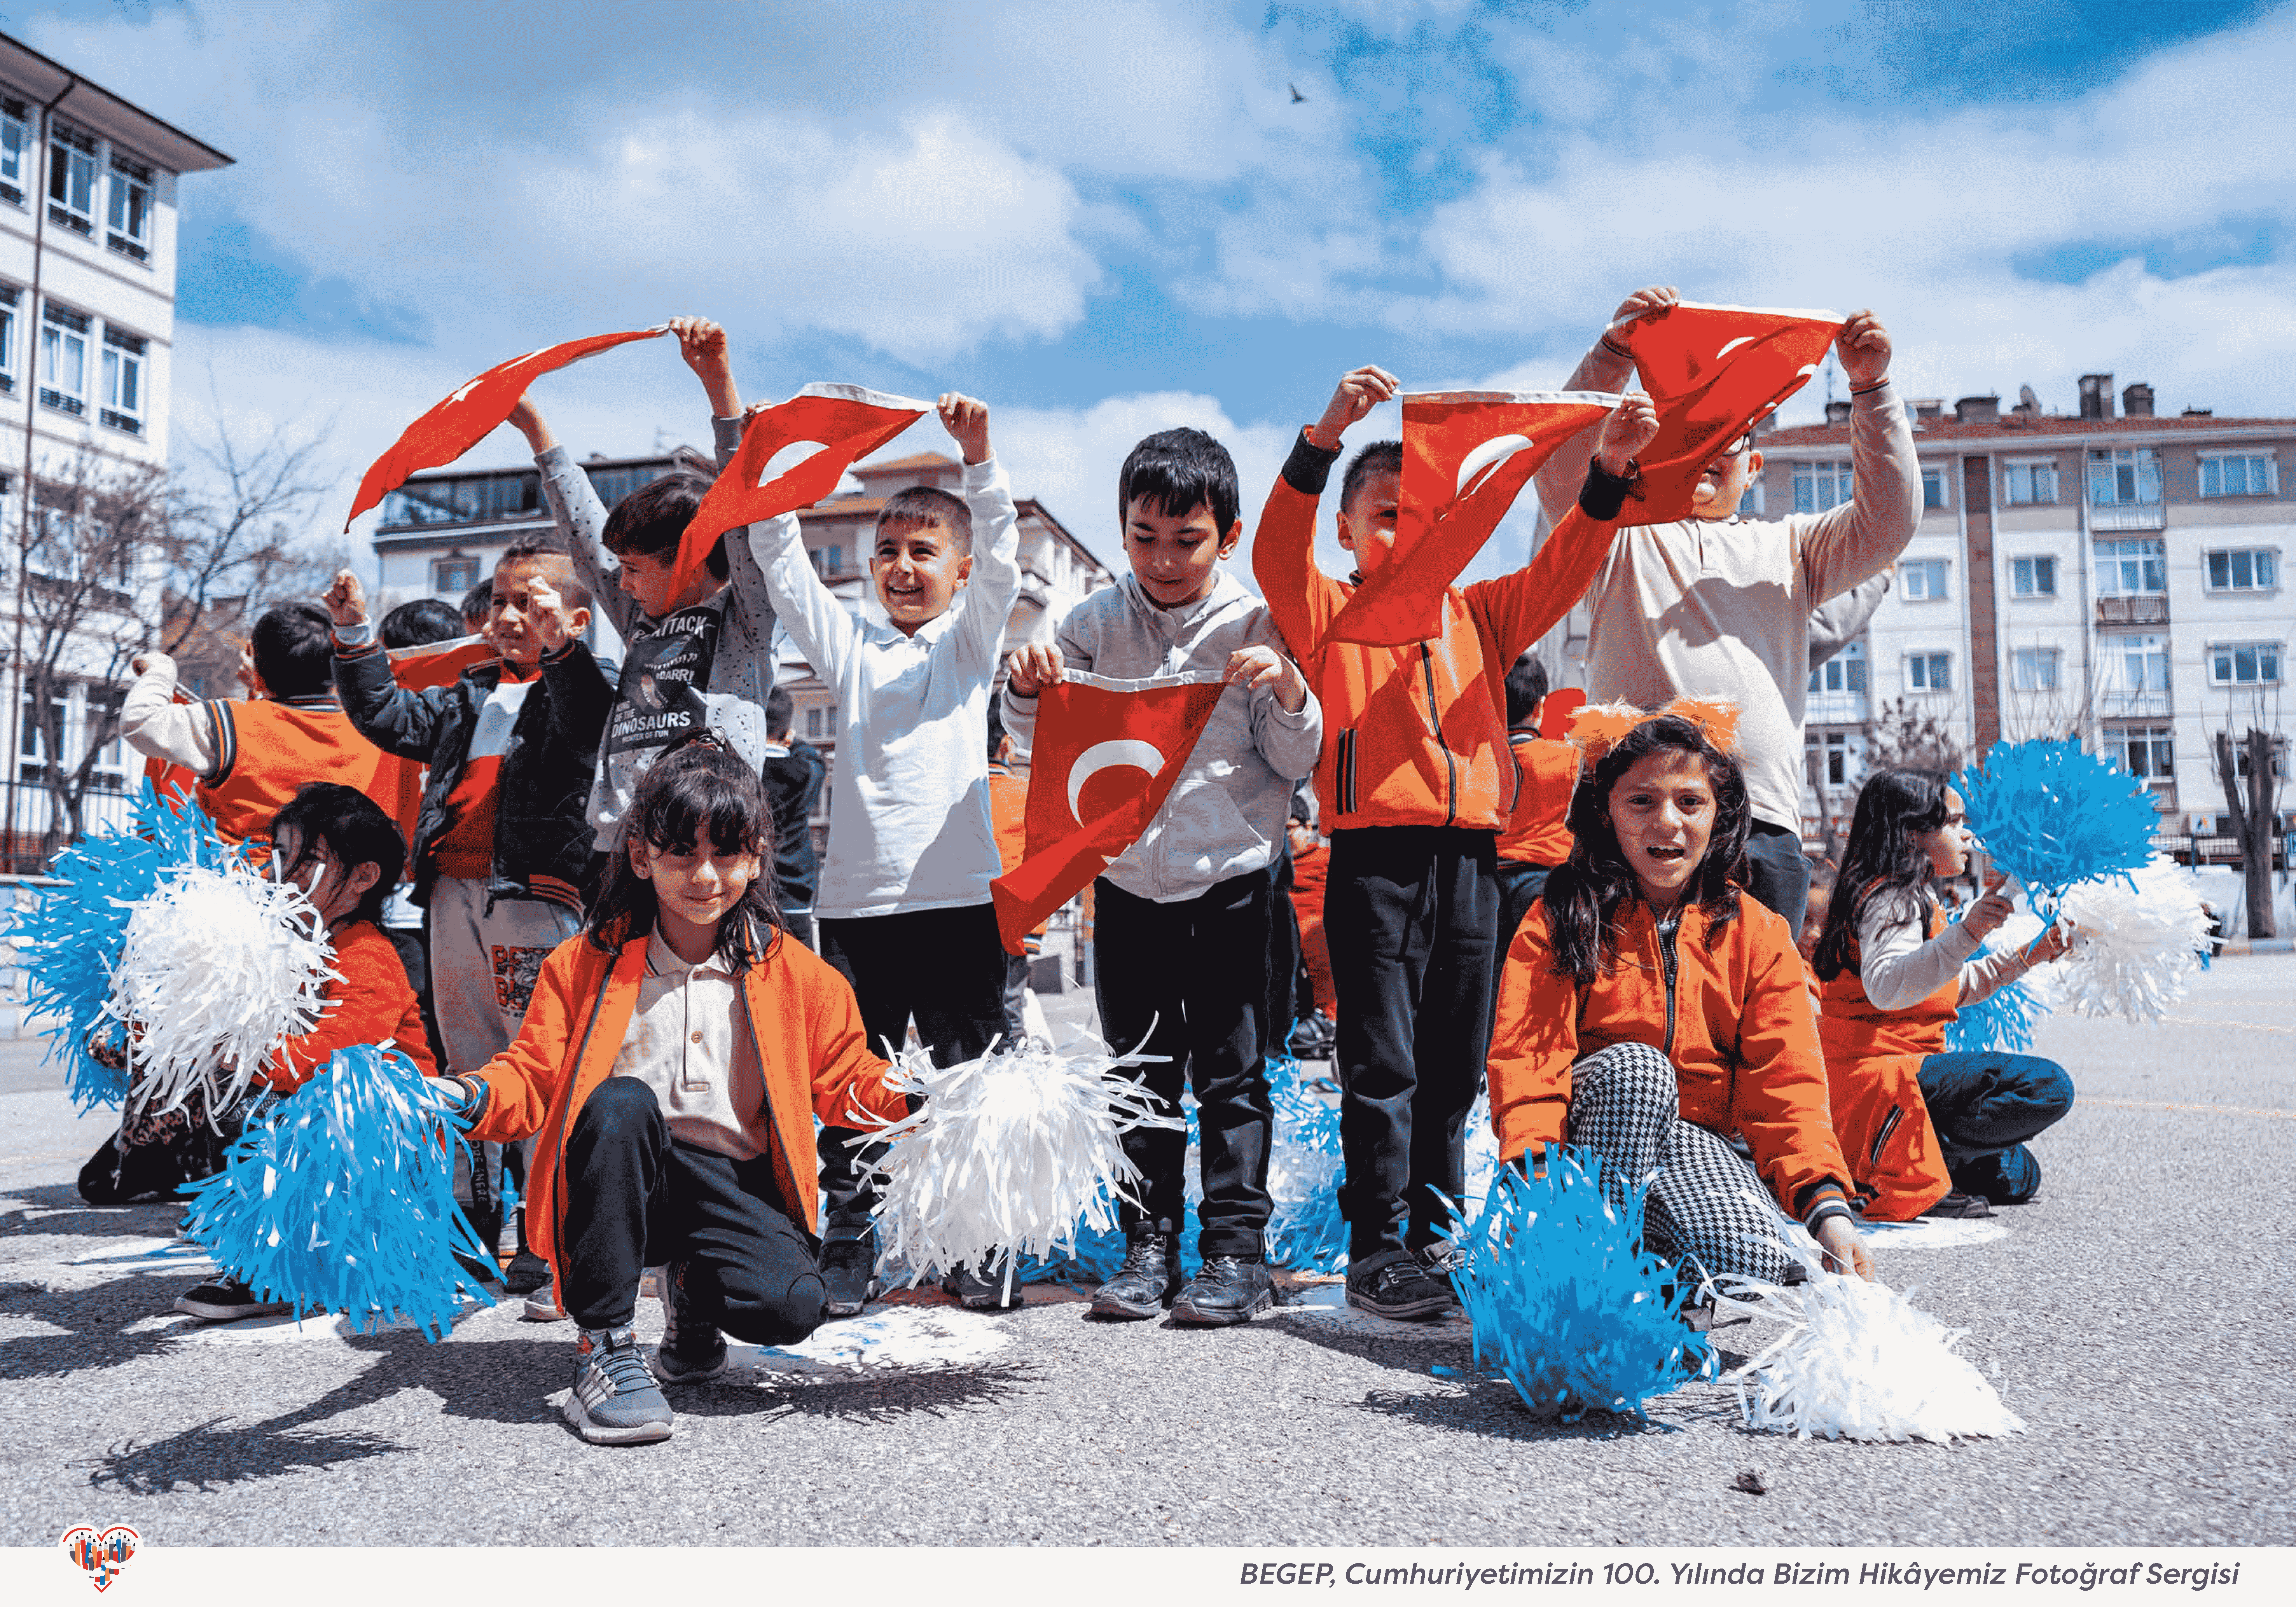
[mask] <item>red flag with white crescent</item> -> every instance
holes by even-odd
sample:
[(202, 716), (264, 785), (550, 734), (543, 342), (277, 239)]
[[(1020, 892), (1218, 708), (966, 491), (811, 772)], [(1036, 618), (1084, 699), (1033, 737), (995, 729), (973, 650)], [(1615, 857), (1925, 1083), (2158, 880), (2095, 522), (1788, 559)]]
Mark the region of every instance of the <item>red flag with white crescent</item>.
[(1443, 595), (1482, 547), (1532, 476), (1559, 447), (1618, 406), (1617, 396), (1591, 392), (1407, 392), (1402, 398), (1403, 467), (1394, 545), (1386, 561), (1365, 576), (1326, 631), (1325, 639), (1379, 646), (1404, 646), (1439, 634)]
[(506, 421), (532, 380), (609, 348), (667, 333), (668, 325), (598, 335), (549, 347), (508, 360), (472, 378), (412, 422), (395, 443), (369, 467), (362, 480), (344, 529), (418, 471), (454, 462)]
[(1030, 762), (1024, 854), (1021, 864), (991, 883), (1003, 945), (1010, 954), (1021, 954), (1026, 934), (1082, 890), (1145, 830), (1177, 783), (1225, 687), (1218, 676), (1174, 676), (1122, 682), (1073, 671), (1040, 692)]
[(490, 638), (483, 635), (473, 635), (390, 650), (387, 654), (395, 683), (402, 689), (421, 690), (453, 685), (465, 670), (496, 660), (499, 656)]
[(784, 402), (761, 410), (746, 420), (740, 450), (720, 472), (681, 537), (675, 583), (681, 588), (701, 566), (721, 534), (813, 504), (833, 493), (849, 466), (894, 439), (931, 408), (932, 404), (850, 385), (816, 382)]

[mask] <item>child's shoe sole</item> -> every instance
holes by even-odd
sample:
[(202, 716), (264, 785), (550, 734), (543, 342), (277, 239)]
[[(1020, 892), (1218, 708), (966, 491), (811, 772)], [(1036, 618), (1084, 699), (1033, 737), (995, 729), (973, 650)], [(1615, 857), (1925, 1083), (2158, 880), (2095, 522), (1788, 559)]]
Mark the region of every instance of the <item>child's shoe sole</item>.
[(210, 1304), (198, 1300), (187, 1294), (176, 1298), (173, 1303), (174, 1310), (203, 1321), (215, 1322), (231, 1322), (252, 1317), (284, 1315), (294, 1311), (292, 1303), (275, 1302), (252, 1302), (238, 1305)]
[(1382, 1305), (1366, 1297), (1359, 1297), (1356, 1290), (1349, 1288), (1346, 1294), (1346, 1302), (1349, 1306), (1390, 1320), (1406, 1321), (1422, 1320), (1460, 1308), (1456, 1300), (1447, 1295), (1393, 1305)]
[(1275, 1309), (1275, 1301), (1273, 1288), (1259, 1294), (1249, 1308), (1240, 1311), (1222, 1311), (1202, 1312), (1185, 1299), (1175, 1301), (1171, 1308), (1171, 1317), (1176, 1324), (1202, 1326), (1234, 1325), (1248, 1323), (1255, 1316)]
[(645, 1443), (667, 1439), (672, 1436), (675, 1420), (646, 1423), (620, 1428), (597, 1422), (589, 1415), (577, 1395), (570, 1392), (562, 1413), (588, 1443), (604, 1445)]
[(657, 1347), (652, 1372), (658, 1382), (663, 1386), (700, 1384), (717, 1381), (726, 1373), (730, 1365), (730, 1354), (722, 1349), (714, 1364), (689, 1371), (683, 1370), (672, 1353)]

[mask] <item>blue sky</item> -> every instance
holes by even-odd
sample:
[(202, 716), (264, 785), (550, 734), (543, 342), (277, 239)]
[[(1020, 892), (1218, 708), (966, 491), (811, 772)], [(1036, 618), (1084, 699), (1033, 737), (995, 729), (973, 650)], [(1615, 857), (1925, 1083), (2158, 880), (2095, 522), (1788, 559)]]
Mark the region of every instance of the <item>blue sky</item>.
[[(524, 6), (307, 0), (291, 5), (81, 4), (14, 8), (7, 29), (234, 153), (236, 168), (184, 182), (177, 398), (196, 429), (203, 369), (235, 415), (335, 420), (331, 444), (349, 475), (406, 420), (469, 373), (543, 341), (700, 310), (734, 329), (746, 390), (762, 398), (824, 377), (921, 394), (959, 386), (995, 403), (1014, 479), (1103, 546), (1107, 487), (1131, 438), (1182, 421), (1220, 430), (1256, 485), (1345, 366), (1376, 359), (1414, 384), (1556, 385), (1620, 295), (1655, 281), (1705, 299), (1880, 309), (1898, 337), (1900, 384), (1915, 395), (2034, 389), (2070, 409), (2077, 375), (2098, 368), (2155, 383), (2165, 406), (2296, 414), (2296, 196), (2289, 95), (2296, 16), (2285, 4), (1240, 4)], [(643, 348), (565, 375), (546, 399), (570, 442), (610, 453), (700, 436), (698, 394), (666, 352)]]

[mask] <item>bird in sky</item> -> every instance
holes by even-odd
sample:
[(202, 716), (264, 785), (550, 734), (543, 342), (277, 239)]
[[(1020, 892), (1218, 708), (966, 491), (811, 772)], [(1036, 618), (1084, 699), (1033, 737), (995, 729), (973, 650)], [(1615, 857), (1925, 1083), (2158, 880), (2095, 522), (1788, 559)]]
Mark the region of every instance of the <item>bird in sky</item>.
[(1287, 87), (1290, 91), (1291, 103), (1296, 104), (1305, 102), (1308, 98), (1300, 93), (1294, 85), (1287, 83)]

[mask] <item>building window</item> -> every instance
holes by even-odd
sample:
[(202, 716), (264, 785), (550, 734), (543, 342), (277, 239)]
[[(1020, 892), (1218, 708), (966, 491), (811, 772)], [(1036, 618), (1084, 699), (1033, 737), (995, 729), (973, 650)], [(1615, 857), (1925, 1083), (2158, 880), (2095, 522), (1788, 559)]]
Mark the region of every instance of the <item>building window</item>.
[(2017, 648), (2012, 652), (2013, 690), (2022, 692), (2054, 692), (2060, 690), (2061, 653), (2055, 648)]
[(2009, 505), (2054, 504), (2059, 500), (2057, 464), (2054, 459), (2011, 463), (2005, 465), (2005, 501)]
[(457, 554), (431, 562), (431, 589), (433, 593), (451, 596), (457, 601), (478, 583), (479, 576), (479, 560), (474, 556)]
[(668, 468), (660, 464), (605, 469), (585, 468), (602, 503), (610, 509), (631, 492), (667, 473)]
[(1764, 515), (1766, 509), (1765, 482), (1760, 475), (1751, 477), (1744, 488), (1736, 511), (1741, 516), (1759, 517)]
[[(2276, 735), (2271, 738), (2269, 745), (2269, 767), (2271, 777), (2276, 781), (2284, 778), (2286, 773), (2287, 738)], [(2237, 742), (2234, 746), (2235, 774), (2238, 778), (2245, 780), (2251, 772), (2249, 747), (2245, 742)]]
[(1947, 471), (1942, 465), (1924, 465), (1922, 471), (1923, 492), (1923, 505), (1926, 510), (1940, 510), (1948, 507)]
[(2204, 498), (2248, 496), (2269, 496), (2276, 493), (2276, 464), (2273, 455), (2259, 454), (2203, 455), (2199, 459), (2199, 495)]
[(1925, 559), (1903, 562), (1899, 567), (1904, 599), (1909, 603), (1946, 601), (1948, 597), (1947, 561)]
[(52, 123), (50, 140), (49, 221), (92, 238), (94, 229), (94, 191), (97, 175), (97, 144), (93, 137), (64, 125)]
[(1943, 652), (1910, 654), (1906, 660), (1906, 685), (1909, 692), (1930, 693), (1946, 693), (1951, 690), (1950, 654)]
[(2121, 693), (2166, 693), (2170, 688), (2170, 663), (2167, 636), (2161, 635), (2119, 634), (2104, 636), (2100, 643), (2100, 654), (2108, 688)]
[(116, 151), (111, 156), (106, 240), (109, 249), (146, 263), (150, 256), (154, 169)]
[(830, 544), (811, 549), (811, 555), (817, 572), (824, 576), (833, 577), (842, 571), (844, 553), (841, 544)]
[(14, 395), (17, 383), (17, 339), (20, 291), (15, 286), (0, 284), (0, 395)]
[(115, 721), (124, 701), (126, 688), (119, 686), (91, 687), (87, 693), (83, 741), (97, 750), (92, 776), (101, 786), (123, 788), (127, 778), (128, 760), (125, 744), (115, 724), (109, 737), (98, 740), (106, 720)]
[(491, 475), (411, 481), (385, 498), (379, 523), (388, 527), (416, 525), (467, 523), (537, 515), (542, 507), (537, 474), (508, 472)]
[(1851, 754), (1849, 734), (1841, 732), (1811, 733), (1805, 737), (1805, 752), (1812, 762), (1812, 773), (1822, 779), (1821, 784), (1831, 787), (1848, 785), (1851, 764)]
[(2100, 595), (2158, 595), (2165, 594), (2165, 543), (2159, 538), (2097, 540), (2095, 544)]
[(811, 707), (806, 710), (806, 734), (808, 738), (816, 738), (824, 735), (824, 711), (817, 707)]
[(147, 342), (143, 339), (106, 326), (103, 338), (101, 420), (105, 425), (138, 436), (144, 431), (144, 369)]
[(2259, 591), (2277, 589), (2277, 553), (2272, 549), (2234, 549), (2210, 552), (2206, 554), (2207, 583), (2210, 590)]
[(1796, 463), (1792, 466), (1795, 512), (1816, 513), (1852, 499), (1852, 466), (1848, 460)]
[(2281, 647), (2278, 644), (2241, 643), (2215, 644), (2210, 650), (2211, 680), (2215, 685), (2229, 686), (2277, 685), (2281, 680)]
[(86, 316), (50, 302), (44, 303), (41, 335), (41, 388), (38, 399), (45, 405), (73, 414), (86, 414), (88, 371), (88, 338), (92, 322)]
[[(37, 716), (37, 704), (29, 691), (20, 693), (20, 725), (17, 773), (20, 779), (32, 780), (45, 776), (48, 757), (46, 736)], [(68, 730), (68, 701), (62, 697), (51, 700), (59, 732)]]
[(29, 107), (22, 102), (12, 97), (0, 96), (0, 198), (18, 208), (23, 207), (28, 182), (29, 144)]
[(2014, 557), (2011, 562), (2012, 594), (2017, 597), (2054, 597), (2057, 592), (2056, 561), (2054, 556)]
[(2171, 783), (2174, 774), (2174, 750), (2173, 727), (2166, 726), (2110, 727), (2104, 733), (2105, 755), (2120, 763), (2129, 775), (2154, 786)]
[(2093, 449), (2088, 455), (2089, 501), (2095, 505), (2156, 504), (2161, 501), (2161, 455), (2156, 447)]
[(1808, 687), (1810, 693), (1845, 693), (1861, 694), (1866, 692), (1866, 650), (1864, 642), (1853, 642), (1845, 646), (1836, 655), (1811, 672)]

